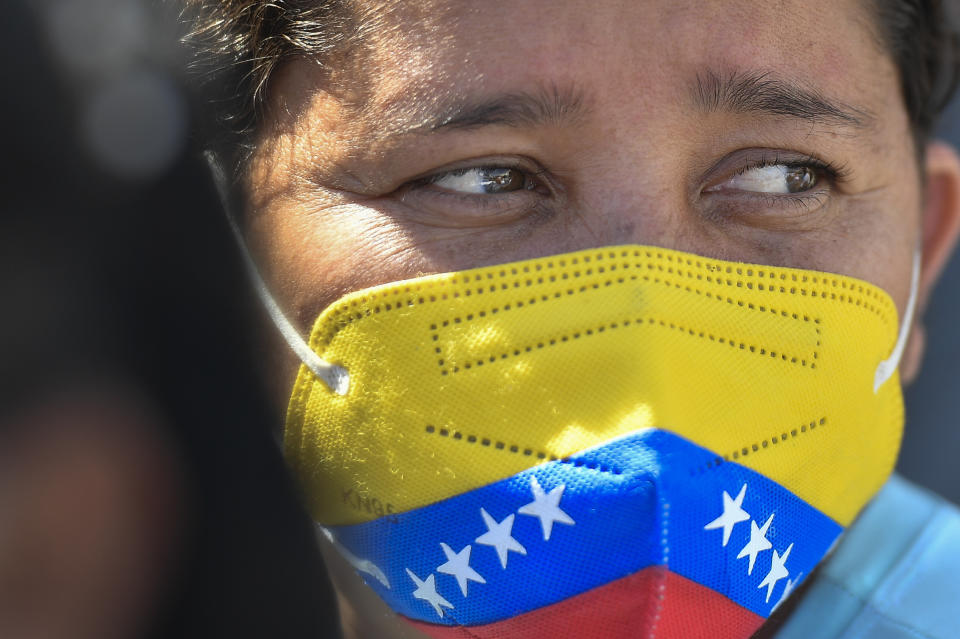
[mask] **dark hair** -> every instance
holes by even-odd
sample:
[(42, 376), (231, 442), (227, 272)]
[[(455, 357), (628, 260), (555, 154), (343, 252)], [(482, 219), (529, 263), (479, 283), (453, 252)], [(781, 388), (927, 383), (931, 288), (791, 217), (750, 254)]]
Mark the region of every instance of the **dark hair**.
[(355, 39), (358, 30), (354, 17), (344, 4), (350, 0), (180, 0), (183, 8), (182, 15), (189, 30), (183, 41), (193, 49), (192, 75), (204, 106), (200, 126), (204, 144), (230, 166), (237, 170), (251, 150), (250, 139), (261, 115), (264, 99), (271, 76), (284, 61), (298, 57), (311, 59), (321, 66), (336, 52)]
[[(204, 101), (209, 104), (208, 121), (202, 126), (207, 146), (237, 170), (250, 151), (250, 137), (261, 117), (264, 97), (272, 75), (279, 65), (292, 58), (309, 58), (323, 67), (332, 55), (360, 42), (362, 33), (371, 27), (370, 16), (359, 16), (349, 0), (181, 0), (190, 32), (184, 39), (195, 51), (194, 67)], [(949, 102), (960, 78), (960, 43), (952, 21), (950, 0), (865, 0), (873, 11), (877, 38), (892, 57), (899, 72), (902, 95), (919, 154), (941, 112)]]
[(930, 136), (937, 119), (951, 99), (960, 78), (960, 44), (954, 19), (956, 6), (951, 0), (868, 0), (873, 8), (881, 42), (892, 58), (898, 70), (902, 95), (910, 121), (914, 139), (919, 151)]

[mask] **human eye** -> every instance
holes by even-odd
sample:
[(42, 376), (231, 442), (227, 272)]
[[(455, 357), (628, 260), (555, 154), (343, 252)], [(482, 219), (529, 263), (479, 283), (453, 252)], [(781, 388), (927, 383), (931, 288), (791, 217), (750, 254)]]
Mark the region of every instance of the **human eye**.
[(810, 221), (813, 213), (827, 208), (848, 173), (841, 167), (806, 154), (765, 150), (757, 150), (733, 154), (722, 162), (702, 190), (725, 219), (735, 218), (748, 223), (775, 225), (793, 224), (803, 220)]
[(787, 194), (807, 193), (818, 187), (825, 176), (822, 169), (806, 164), (791, 164), (781, 163), (769, 165), (750, 167), (735, 175), (724, 184), (724, 188), (754, 193)]
[(428, 183), (436, 188), (467, 195), (493, 195), (513, 192), (521, 190), (533, 190), (536, 184), (532, 177), (517, 168), (492, 166), (494, 167), (467, 167), (444, 172), (428, 178)]
[(435, 170), (426, 176), (409, 181), (398, 190), (401, 203), (413, 208), (424, 223), (448, 226), (471, 226), (503, 224), (517, 220), (537, 210), (552, 195), (543, 171), (532, 162), (499, 160), (495, 159)]

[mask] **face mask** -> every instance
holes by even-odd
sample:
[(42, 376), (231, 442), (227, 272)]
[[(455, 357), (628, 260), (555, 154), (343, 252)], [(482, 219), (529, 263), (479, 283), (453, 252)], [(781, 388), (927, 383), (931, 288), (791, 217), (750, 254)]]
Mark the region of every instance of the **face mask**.
[(284, 329), (304, 360), (290, 400), (284, 449), (324, 534), (391, 608), (431, 637), (749, 637), (816, 566), (891, 472), (900, 441), (903, 413), (897, 370), (915, 300), (917, 265), (908, 313), (898, 335), (897, 310), (887, 293), (860, 280), (818, 272), (720, 261), (660, 248), (629, 246), (593, 250), (388, 284), (348, 295), (321, 313), (305, 346), (288, 323)]

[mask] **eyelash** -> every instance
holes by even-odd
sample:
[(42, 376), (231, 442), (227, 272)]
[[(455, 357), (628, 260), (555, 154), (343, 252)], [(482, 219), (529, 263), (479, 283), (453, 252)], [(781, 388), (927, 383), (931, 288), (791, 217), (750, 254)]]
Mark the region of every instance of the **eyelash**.
[(508, 160), (501, 161), (487, 161), (474, 165), (461, 166), (445, 169), (431, 174), (427, 176), (415, 179), (405, 185), (406, 188), (414, 188), (431, 185), (450, 174), (464, 173), (471, 170), (510, 169), (519, 171), (529, 178), (537, 179), (546, 173), (546, 169), (539, 167), (535, 170), (531, 170), (530, 167), (517, 162), (512, 162)]
[(474, 165), (463, 166), (446, 169), (427, 176), (415, 179), (402, 187), (401, 200), (409, 192), (427, 188), (448, 175), (471, 170), (498, 169), (505, 168), (515, 170), (523, 174), (525, 178), (533, 183), (531, 188), (499, 194), (491, 194), (487, 195), (464, 193), (438, 188), (430, 191), (430, 196), (447, 198), (467, 204), (476, 209), (484, 210), (502, 208), (505, 200), (528, 196), (533, 193), (548, 191), (552, 192), (551, 187), (544, 178), (547, 173), (546, 169), (538, 165), (533, 171), (530, 165), (505, 159), (501, 161), (489, 161)]
[(778, 155), (771, 158), (765, 158), (747, 165), (737, 170), (733, 175), (741, 175), (750, 170), (759, 169), (774, 166), (784, 166), (791, 169), (802, 168), (810, 168), (826, 176), (831, 183), (843, 182), (849, 175), (848, 169), (844, 166), (825, 161), (812, 156), (791, 157), (790, 159), (783, 159)]

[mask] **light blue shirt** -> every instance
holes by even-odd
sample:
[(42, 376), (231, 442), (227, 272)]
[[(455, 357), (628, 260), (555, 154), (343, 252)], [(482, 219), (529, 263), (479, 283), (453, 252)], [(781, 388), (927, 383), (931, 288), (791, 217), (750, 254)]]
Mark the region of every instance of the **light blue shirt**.
[(801, 602), (777, 635), (777, 639), (943, 639), (960, 637), (960, 510), (954, 505), (898, 476), (894, 475), (845, 535)]

